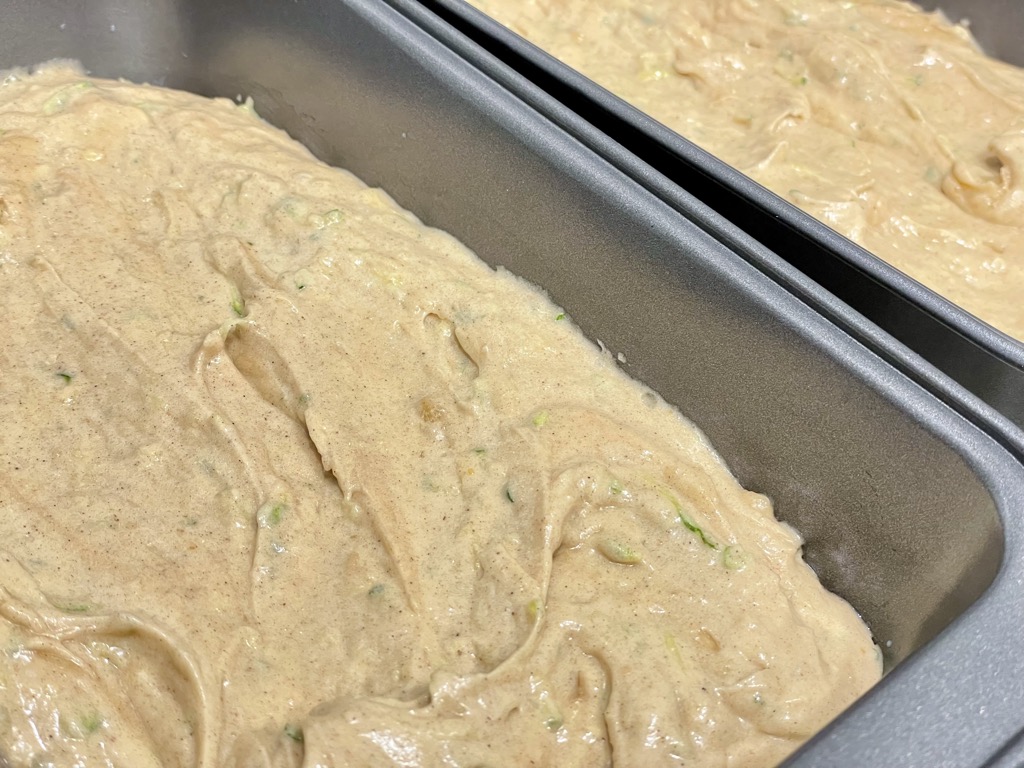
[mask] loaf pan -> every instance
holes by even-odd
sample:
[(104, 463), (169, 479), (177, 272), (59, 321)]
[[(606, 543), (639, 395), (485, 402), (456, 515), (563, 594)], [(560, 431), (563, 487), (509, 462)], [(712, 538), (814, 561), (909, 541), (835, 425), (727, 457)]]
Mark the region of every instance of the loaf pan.
[(1018, 66), (1024, 66), (1024, 49), (1021, 45), (1021, 36), (1024, 31), (1024, 6), (1016, 0), (916, 0), (918, 5), (928, 11), (940, 10), (951, 22), (965, 22), (980, 46), (990, 55)]
[[(792, 760), (794, 765), (981, 765), (1024, 727), (1024, 687), (1004, 684), (1024, 677), (1018, 628), (1024, 620), (1024, 473), (1010, 432), (998, 439), (891, 365), (708, 231), (731, 232), (730, 225), (697, 201), (668, 205), (397, 11), (378, 0), (233, 1), (178, 0), (84, 2), (7, 0), (0, 35), (0, 68), (60, 57), (79, 59), (94, 75), (127, 77), (213, 95), (254, 97), (258, 111), (329, 162), (351, 169), (369, 183), (382, 186), (427, 223), (451, 231), (492, 264), (504, 266), (545, 288), (587, 335), (625, 357), (628, 372), (652, 387), (699, 424), (745, 486), (769, 494), (780, 516), (804, 534), (806, 556), (823, 581), (859, 609), (884, 651), (888, 675)], [(935, 375), (923, 366), (909, 373), (922, 380)]]
[[(754, 237), (997, 409), (1019, 425), (1024, 425), (1024, 345), (986, 324), (867, 251), (565, 65), (462, 0), (420, 0), (425, 7), (589, 121), (595, 127)], [(1024, 27), (1024, 6), (1005, 0), (944, 0), (939, 3), (954, 20), (983, 9), (973, 27), (994, 54), (1020, 61), (1019, 33)]]

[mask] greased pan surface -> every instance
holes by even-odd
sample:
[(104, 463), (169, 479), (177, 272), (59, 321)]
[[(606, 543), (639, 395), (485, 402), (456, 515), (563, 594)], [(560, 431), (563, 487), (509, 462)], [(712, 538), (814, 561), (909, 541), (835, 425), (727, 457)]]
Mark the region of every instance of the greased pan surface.
[[(1024, 425), (1024, 345), (998, 331), (932, 291), (625, 102), (563, 64), (461, 0), (422, 0), (422, 4), (496, 55), (630, 151), (771, 249), (953, 378), (1020, 425)], [(1009, 10), (1005, 13), (980, 14), (986, 21), (975, 24), (982, 43), (993, 46), (989, 50), (1012, 61), (1019, 56), (1019, 36), (1022, 7), (997, 0), (988, 3), (952, 2), (930, 3), (944, 7), (953, 19), (975, 9)]]
[(709, 210), (693, 202), (687, 220), (391, 9), (370, 0), (302, 2), (65, 3), (5, 2), (0, 67), (59, 57), (79, 58), (95, 75), (128, 77), (219, 95), (252, 94), (260, 112), (328, 159), (383, 187), (427, 222), (453, 232), (493, 264), (502, 264), (548, 289), (586, 333), (626, 356), (630, 373), (652, 386), (699, 424), (745, 485), (771, 495), (781, 516), (805, 533), (807, 555), (826, 583), (857, 606), (886, 650), (890, 676), (824, 734), (797, 763), (825, 749), (832, 764), (903, 763), (936, 764), (936, 757), (975, 765), (995, 753), (1024, 723), (1024, 692), (999, 683), (1024, 677), (1017, 630), (1024, 615), (1020, 508), (1024, 501), (1024, 469), (1001, 446), (704, 231), (724, 227)]

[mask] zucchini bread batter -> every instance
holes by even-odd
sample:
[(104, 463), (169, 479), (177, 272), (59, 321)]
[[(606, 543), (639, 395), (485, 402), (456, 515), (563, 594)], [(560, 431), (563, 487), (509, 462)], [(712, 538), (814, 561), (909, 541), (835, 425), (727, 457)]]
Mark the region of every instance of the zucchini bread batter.
[(1024, 71), (981, 54), (966, 28), (899, 0), (472, 0), (473, 4), (618, 95), (927, 286), (1016, 339), (1024, 337)]
[(0, 764), (16, 766), (254, 766), (768, 765), (780, 760), (879, 679), (881, 657), (852, 607), (823, 589), (801, 558), (799, 536), (775, 520), (769, 500), (740, 487), (699, 432), (585, 339), (544, 295), (508, 273), (491, 269), (448, 235), (425, 227), (378, 190), (325, 165), (243, 105), (152, 87), (86, 78), (70, 67), (7, 75), (0, 86), (0, 664)]

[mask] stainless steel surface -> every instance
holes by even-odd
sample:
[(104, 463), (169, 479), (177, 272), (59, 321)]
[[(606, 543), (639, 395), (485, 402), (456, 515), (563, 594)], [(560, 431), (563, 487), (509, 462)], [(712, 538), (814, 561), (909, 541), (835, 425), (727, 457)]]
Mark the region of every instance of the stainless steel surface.
[[(494, 54), (640, 158), (818, 282), (1019, 425), (1024, 425), (1024, 344), (1006, 336), (889, 265), (674, 132), (661, 125), (460, 0), (421, 0), (423, 5)], [(1018, 55), (1015, 41), (1024, 27), (1013, 23), (1024, 15), (1024, 5), (996, 0), (987, 2), (944, 2), (951, 16), (957, 8), (1008, 10), (985, 29), (1004, 24), (1015, 32), (1001, 31), (1000, 48), (1009, 57)]]
[[(682, 192), (668, 204), (566, 134), (392, 9), (372, 0), (103, 2), (1, 1), (0, 67), (59, 57), (79, 58), (98, 75), (132, 77), (217, 95), (254, 95), (259, 113), (285, 128), (323, 157), (381, 185), (427, 222), (448, 229), (494, 264), (501, 264), (545, 287), (587, 333), (626, 355), (629, 372), (652, 386), (702, 426), (745, 485), (772, 495), (780, 515), (805, 533), (807, 555), (826, 583), (858, 607), (882, 644), (892, 673), (796, 761), (808, 765), (980, 764), (1024, 725), (1024, 688), (1001, 685), (1004, 678), (1024, 679), (1019, 627), (1024, 619), (1023, 467), (1012, 457), (1018, 435), (988, 411), (950, 408), (907, 378), (924, 380), (953, 405), (973, 404), (941, 377), (791, 271), (739, 231)], [(840, 318), (878, 353), (902, 360), (905, 376), (809, 307), (807, 301)], [(521, 81), (531, 100), (567, 126), (577, 118)]]

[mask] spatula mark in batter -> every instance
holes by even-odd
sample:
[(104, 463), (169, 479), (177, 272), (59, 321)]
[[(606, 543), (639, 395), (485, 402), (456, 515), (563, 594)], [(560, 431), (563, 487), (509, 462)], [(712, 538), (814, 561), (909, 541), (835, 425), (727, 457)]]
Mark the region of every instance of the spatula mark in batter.
[(429, 313), (424, 316), (423, 323), (427, 335), (434, 340), (439, 353), (437, 362), (447, 368), (453, 382), (453, 388), (458, 396), (464, 394), (461, 390), (470, 385), (479, 375), (479, 364), (467, 350), (463, 344), (454, 322), (435, 313)]
[[(154, 721), (149, 696), (159, 694), (173, 697), (181, 714), (180, 722), (189, 724), (192, 763), (199, 768), (215, 765), (216, 747), (210, 731), (218, 716), (218, 697), (209, 695), (203, 683), (198, 663), (181, 640), (151, 620), (126, 612), (99, 614), (61, 612), (38, 588), (29, 572), (10, 553), (0, 552), (0, 558), (7, 583), (0, 587), (0, 618), (20, 628), (27, 636), (24, 644), (27, 651), (65, 661), (125, 702), (126, 709), (147, 726), (151, 743), (166, 754), (178, 751), (181, 736), (164, 716)], [(94, 642), (110, 637), (128, 651), (129, 663), (118, 666), (98, 662), (93, 652)]]
[(305, 424), (304, 412), (307, 401), (288, 364), (270, 341), (257, 327), (250, 323), (237, 323), (231, 328), (224, 341), (224, 350), (238, 371), (252, 386), (263, 399), (299, 424)]

